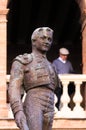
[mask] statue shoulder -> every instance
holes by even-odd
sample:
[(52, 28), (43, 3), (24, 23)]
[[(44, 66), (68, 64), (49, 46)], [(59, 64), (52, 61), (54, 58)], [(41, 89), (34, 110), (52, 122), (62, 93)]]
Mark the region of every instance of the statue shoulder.
[(32, 54), (24, 53), (23, 55), (19, 55), (13, 60), (16, 61), (20, 62), (20, 63), (25, 65), (31, 62), (32, 62), (33, 58)]

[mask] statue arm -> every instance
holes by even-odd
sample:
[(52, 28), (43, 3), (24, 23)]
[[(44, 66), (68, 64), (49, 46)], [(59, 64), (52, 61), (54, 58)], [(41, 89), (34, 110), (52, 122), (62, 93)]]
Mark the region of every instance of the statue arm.
[(23, 80), (23, 68), (22, 64), (17, 61), (14, 61), (12, 65), (11, 71), (11, 75), (9, 85), (8, 91), (9, 99), (14, 116), (18, 111), (23, 111), (22, 103), (21, 99), (21, 95), (20, 90)]
[(21, 87), (23, 83), (24, 69), (24, 65), (22, 64), (18, 61), (14, 61), (12, 65), (11, 72), (10, 81), (9, 85), (8, 90), (9, 99), (12, 111), (14, 115), (15, 121), (18, 127), (22, 130), (29, 130), (26, 119), (26, 117), (23, 110), (23, 106), (21, 98)]

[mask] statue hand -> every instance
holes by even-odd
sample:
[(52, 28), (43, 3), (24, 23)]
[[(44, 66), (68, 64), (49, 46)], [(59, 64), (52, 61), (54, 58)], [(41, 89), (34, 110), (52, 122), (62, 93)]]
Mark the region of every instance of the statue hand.
[(27, 127), (26, 117), (23, 111), (20, 111), (16, 113), (15, 116), (15, 121), (18, 127), (22, 130), (29, 130), (28, 125)]

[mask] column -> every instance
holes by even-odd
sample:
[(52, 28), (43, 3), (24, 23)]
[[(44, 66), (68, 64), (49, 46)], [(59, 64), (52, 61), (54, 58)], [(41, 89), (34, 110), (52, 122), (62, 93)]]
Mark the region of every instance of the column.
[(86, 74), (86, 9), (84, 9), (84, 14), (83, 14), (85, 18), (82, 25), (82, 31), (83, 29), (82, 34), (82, 58), (83, 68), (82, 72), (83, 70), (83, 74)]
[(80, 8), (81, 12), (81, 21), (82, 31), (81, 29), (82, 35), (82, 61), (83, 65), (82, 72), (84, 74), (86, 74), (86, 0), (75, 0), (78, 4)]
[(84, 0), (80, 1), (79, 5), (80, 3), (81, 14), (82, 28), (82, 61), (83, 65), (82, 72), (84, 74), (86, 74), (86, 0)]
[(7, 55), (6, 48), (7, 44), (6, 46), (6, 40), (7, 42), (6, 37), (7, 37), (6, 34), (7, 30), (6, 32), (6, 26), (7, 20), (6, 19), (6, 15), (8, 11), (6, 8), (7, 2), (7, 0), (0, 0), (0, 118), (6, 118), (8, 113), (7, 111), (6, 100), (6, 58), (7, 60), (6, 55)]

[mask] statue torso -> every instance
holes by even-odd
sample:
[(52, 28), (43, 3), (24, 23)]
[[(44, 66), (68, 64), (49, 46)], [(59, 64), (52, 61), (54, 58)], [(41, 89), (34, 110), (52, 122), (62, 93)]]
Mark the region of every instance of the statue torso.
[(53, 90), (55, 89), (56, 83), (55, 85), (56, 80), (56, 76), (54, 71), (52, 67), (50, 62), (46, 59), (47, 58), (40, 55), (37, 55), (31, 54), (32, 56), (32, 60), (33, 58), (32, 62), (26, 65), (25, 64), (24, 75), (24, 82), (26, 92), (27, 90), (32, 88), (35, 87), (48, 85), (46, 86)]

